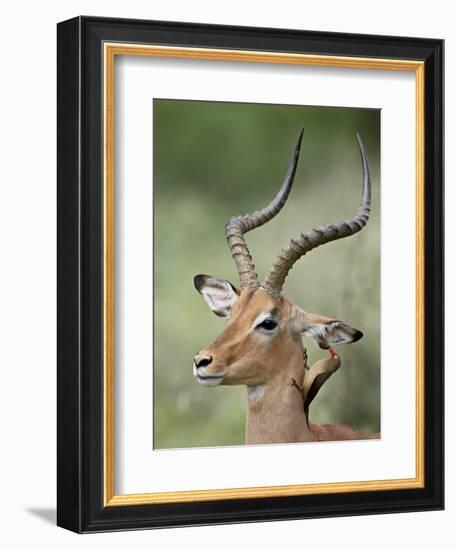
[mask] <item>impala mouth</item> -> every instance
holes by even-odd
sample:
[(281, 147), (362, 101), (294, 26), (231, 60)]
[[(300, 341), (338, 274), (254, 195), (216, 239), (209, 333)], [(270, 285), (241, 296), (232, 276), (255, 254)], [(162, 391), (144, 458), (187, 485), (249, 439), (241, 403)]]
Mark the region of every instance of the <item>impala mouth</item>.
[(218, 375), (211, 375), (204, 372), (204, 367), (197, 367), (193, 364), (193, 375), (197, 380), (199, 384), (207, 386), (215, 386), (220, 385), (224, 378), (225, 373)]

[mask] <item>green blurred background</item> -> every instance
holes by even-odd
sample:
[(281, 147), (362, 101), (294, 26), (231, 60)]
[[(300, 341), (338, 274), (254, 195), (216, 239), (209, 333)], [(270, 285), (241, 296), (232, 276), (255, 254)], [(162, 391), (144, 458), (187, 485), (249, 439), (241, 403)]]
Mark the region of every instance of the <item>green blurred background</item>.
[[(224, 223), (232, 215), (251, 212), (267, 204), (281, 185), (300, 127), (305, 127), (302, 151), (293, 189), (287, 203), (277, 218), (246, 236), (260, 278), (264, 278), (281, 247), (300, 232), (321, 224), (343, 220), (353, 215), (360, 202), (362, 173), (355, 131), (361, 134), (369, 157), (373, 192), (371, 220), (360, 234), (321, 247), (302, 258), (291, 271), (283, 294), (309, 312), (317, 312), (345, 321), (364, 332), (364, 338), (355, 344), (338, 348), (343, 366), (325, 385), (311, 407), (311, 421), (345, 423), (364, 431), (380, 431), (380, 110), (363, 109), (165, 100), (154, 100), (154, 241), (155, 275), (154, 448), (167, 448), (243, 444), (247, 401), (245, 386), (207, 388), (199, 385), (192, 376), (192, 357), (224, 329), (226, 322), (213, 314), (193, 286), (193, 275), (203, 273), (227, 279), (238, 285), (238, 276), (225, 239)], [(310, 365), (326, 353), (305, 339)]]

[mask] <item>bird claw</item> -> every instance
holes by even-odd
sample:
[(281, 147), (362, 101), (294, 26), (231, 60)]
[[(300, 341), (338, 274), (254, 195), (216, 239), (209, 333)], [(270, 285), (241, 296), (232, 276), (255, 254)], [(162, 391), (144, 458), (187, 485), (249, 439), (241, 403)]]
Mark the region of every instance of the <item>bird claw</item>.
[(291, 387), (295, 387), (299, 392), (303, 392), (303, 388), (299, 386), (294, 378), (291, 378), (291, 382), (290, 385)]

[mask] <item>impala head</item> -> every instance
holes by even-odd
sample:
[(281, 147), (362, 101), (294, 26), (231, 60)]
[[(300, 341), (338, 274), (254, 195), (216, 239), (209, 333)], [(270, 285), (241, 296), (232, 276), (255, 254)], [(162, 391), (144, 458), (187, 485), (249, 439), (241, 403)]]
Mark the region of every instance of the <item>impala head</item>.
[(362, 338), (362, 333), (341, 321), (317, 314), (308, 313), (282, 296), (283, 285), (290, 270), (297, 260), (311, 250), (323, 244), (355, 234), (365, 226), (369, 218), (371, 195), (371, 189), (368, 163), (361, 137), (357, 134), (363, 169), (363, 184), (361, 204), (354, 217), (350, 220), (318, 227), (291, 240), (289, 245), (281, 251), (264, 281), (259, 282), (252, 259), (244, 238), (245, 233), (264, 224), (277, 215), (284, 205), (291, 189), (296, 171), (303, 134), (303, 129), (299, 136), (286, 176), (278, 193), (268, 206), (254, 213), (231, 218), (226, 225), (226, 236), (231, 253), (238, 270), (240, 281), (239, 289), (227, 281), (205, 275), (197, 275), (194, 279), (195, 286), (215, 314), (228, 320), (228, 325), (212, 344), (200, 351), (194, 358), (194, 375), (201, 384), (213, 386), (221, 384), (244, 384), (250, 386), (265, 384), (276, 377), (293, 356), (305, 361), (301, 335), (306, 336), (325, 349), (344, 343), (354, 342)]

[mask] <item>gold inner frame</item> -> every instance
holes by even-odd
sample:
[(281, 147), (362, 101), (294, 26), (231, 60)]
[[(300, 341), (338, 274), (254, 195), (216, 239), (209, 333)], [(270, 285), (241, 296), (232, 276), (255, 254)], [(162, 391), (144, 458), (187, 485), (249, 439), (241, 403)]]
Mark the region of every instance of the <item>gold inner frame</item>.
[[(241, 50), (230, 50), (116, 43), (104, 43), (103, 57), (104, 71), (103, 87), (104, 137), (103, 163), (104, 167), (104, 259), (104, 294), (103, 298), (104, 346), (104, 506), (115, 506), (271, 497), (419, 488), (424, 487), (424, 62), (418, 61), (264, 52)], [(410, 71), (415, 73), (416, 83), (416, 401), (416, 478), (276, 486), (116, 495), (114, 489), (114, 305), (114, 114), (114, 81), (115, 59), (116, 55), (168, 57), (227, 61), (307, 65), (328, 67)]]

